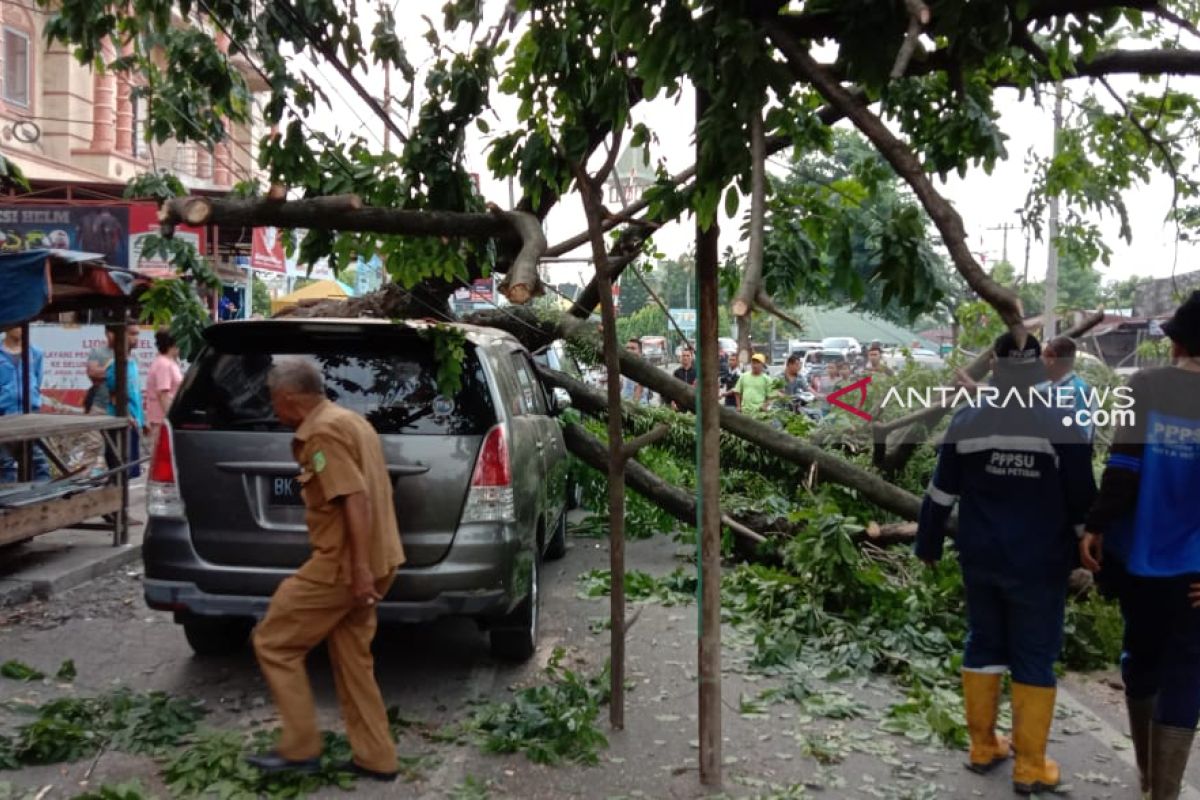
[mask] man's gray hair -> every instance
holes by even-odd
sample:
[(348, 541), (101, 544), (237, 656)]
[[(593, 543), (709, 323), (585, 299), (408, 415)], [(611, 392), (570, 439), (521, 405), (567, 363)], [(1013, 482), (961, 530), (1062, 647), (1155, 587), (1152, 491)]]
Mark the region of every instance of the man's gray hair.
[(268, 374), (267, 383), (271, 391), (280, 390), (293, 393), (324, 396), (324, 385), (322, 373), (312, 362), (303, 358), (289, 357), (275, 360)]

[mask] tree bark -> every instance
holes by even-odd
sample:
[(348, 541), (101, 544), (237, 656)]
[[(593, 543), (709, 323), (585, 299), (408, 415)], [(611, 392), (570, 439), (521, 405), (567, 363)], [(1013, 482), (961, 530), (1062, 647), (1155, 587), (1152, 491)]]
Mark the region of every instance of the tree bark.
[[(687, 490), (670, 483), (635, 460), (626, 463), (625, 478), (626, 485), (683, 523), (694, 526), (698, 512), (694, 495)], [(754, 545), (767, 540), (767, 534), (788, 538), (803, 530), (801, 526), (785, 518), (753, 513), (736, 515), (722, 514), (722, 524)], [(565, 441), (570, 452), (590, 467), (604, 474), (608, 466), (608, 447), (578, 423), (569, 423), (563, 427)], [(916, 525), (911, 522), (878, 524), (871, 522), (856, 536), (856, 540), (882, 546), (911, 543), (915, 537)]]
[[(698, 513), (697, 522), (699, 594), (698, 688), (698, 725), (700, 782), (707, 786), (719, 786), (722, 781), (722, 767), (721, 582), (720, 439), (720, 419), (717, 413), (725, 404), (719, 394), (718, 368), (719, 302), (719, 228), (715, 216), (707, 226), (702, 225), (697, 214), (695, 233), (698, 319), (697, 388), (701, 397), (696, 404)], [(698, 164), (704, 134), (702, 121), (711, 104), (711, 98), (705, 89), (697, 87), (695, 105), (696, 132), (695, 145)]]
[(625, 535), (624, 531), (625, 503), (625, 454), (621, 416), (621, 400), (622, 392), (616, 324), (616, 312), (611, 290), (612, 280), (600, 222), (600, 206), (596, 194), (598, 189), (580, 164), (576, 169), (577, 181), (589, 229), (601, 309), (603, 353), (607, 374), (608, 444), (608, 493), (610, 568), (612, 579), (610, 598), (610, 724), (614, 730), (624, 730), (625, 637), (626, 633), (624, 584), (625, 568)]
[(761, 108), (756, 108), (751, 115), (749, 124), (751, 140), (750, 144), (752, 168), (750, 221), (748, 251), (741, 283), (732, 304), (732, 312), (737, 321), (738, 352), (741, 363), (748, 364), (752, 355), (751, 346), (751, 331), (752, 315), (756, 299), (763, 293), (762, 278), (764, 240), (766, 183), (765, 168), (766, 152), (764, 127)]
[(495, 211), (488, 213), (425, 211), (364, 207), (356, 195), (340, 195), (281, 202), (269, 199), (187, 197), (168, 200), (159, 211), (159, 221), (168, 226), (180, 224), (243, 227), (313, 228), (412, 236), (491, 238), (521, 246), (509, 270), (504, 286), (510, 293), (509, 300), (521, 305), (539, 292), (537, 267), (547, 245), (538, 219), (524, 212)]
[[(816, 468), (818, 480), (835, 483), (855, 489), (861, 496), (881, 509), (906, 520), (916, 520), (919, 516), (921, 500), (907, 491), (891, 484), (878, 475), (755, 419), (727, 408), (721, 408), (720, 418), (723, 429), (763, 449), (779, 458), (807, 469)], [(620, 353), (623, 374), (648, 387), (687, 410), (693, 409), (695, 393), (691, 387), (629, 353)], [(548, 384), (566, 389), (576, 403), (585, 411), (595, 408), (595, 402), (603, 396), (578, 380), (558, 372), (543, 369), (539, 372)], [(596, 334), (582, 330), (576, 333), (576, 340)]]

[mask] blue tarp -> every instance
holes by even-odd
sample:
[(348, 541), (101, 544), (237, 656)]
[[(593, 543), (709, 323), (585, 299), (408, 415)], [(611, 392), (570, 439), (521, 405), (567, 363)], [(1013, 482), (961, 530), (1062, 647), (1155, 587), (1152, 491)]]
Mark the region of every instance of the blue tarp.
[(24, 252), (0, 254), (0, 310), (0, 329), (6, 328), (37, 316), (49, 301), (49, 288), (46, 263), (50, 252), (46, 250), (33, 250)]

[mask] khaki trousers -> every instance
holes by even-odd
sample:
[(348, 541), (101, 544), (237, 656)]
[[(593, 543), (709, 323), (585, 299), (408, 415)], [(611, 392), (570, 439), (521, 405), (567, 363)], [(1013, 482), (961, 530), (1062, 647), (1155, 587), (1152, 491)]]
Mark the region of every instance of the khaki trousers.
[[(375, 676), (370, 646), (377, 627), (376, 608), (356, 606), (348, 584), (324, 585), (294, 576), (285, 579), (273, 596), (266, 616), (256, 628), (253, 639), (257, 657), (281, 718), (282, 733), (277, 752), (289, 760), (313, 759), (321, 754), (322, 745), (313, 698), (304, 660), (311, 649), (326, 639), (339, 703), (356, 764), (380, 772), (394, 772), (397, 767), (395, 744), (390, 732), (384, 704)], [(395, 574), (375, 582), (377, 593), (385, 596)]]

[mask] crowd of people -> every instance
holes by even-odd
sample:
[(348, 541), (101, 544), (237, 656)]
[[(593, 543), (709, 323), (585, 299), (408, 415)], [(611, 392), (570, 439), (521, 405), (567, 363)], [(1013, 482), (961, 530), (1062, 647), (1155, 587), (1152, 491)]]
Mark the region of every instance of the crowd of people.
[[(131, 478), (139, 474), (143, 439), (152, 446), (158, 431), (183, 378), (177, 342), (169, 330), (162, 329), (155, 332), (156, 356), (150, 366), (144, 384), (133, 351), (138, 346), (139, 328), (135, 323), (125, 326), (127, 339), (126, 384), (127, 409), (130, 425), (128, 464)], [(114, 346), (122, 326), (107, 326), (105, 330), (106, 345), (92, 350), (81, 367), (90, 383), (79, 413), (116, 416), (117, 379)], [(23, 414), (25, 383), (23, 360), (24, 343), (21, 326), (6, 329), (0, 348), (0, 415)], [(41, 349), (29, 343), (29, 408), (32, 413), (41, 412), (44, 356)], [(40, 446), (31, 447), (32, 478), (35, 483), (51, 479), (50, 462)], [(15, 482), (18, 477), (16, 454), (0, 446), (0, 482)], [(109, 447), (104, 447), (103, 471), (112, 471), (120, 466), (120, 456)]]
[[(824, 398), (866, 375), (876, 374), (893, 375), (893, 370), (882, 361), (882, 344), (874, 341), (866, 350), (864, 359), (852, 363), (844, 359), (832, 360), (823, 363), (815, 358), (807, 364), (799, 353), (788, 356), (782, 377), (769, 375), (767, 357), (759, 352), (751, 356), (748, 370), (742, 370), (737, 352), (722, 353), (718, 381), (721, 396), (726, 406), (747, 413), (756, 414), (780, 408), (798, 411), (806, 407), (823, 413), (829, 407)], [(698, 377), (694, 349), (686, 345), (680, 349), (680, 366), (673, 371), (673, 377), (691, 386), (696, 384)], [(654, 393), (630, 378), (622, 377), (622, 399), (640, 405), (653, 404)], [(632, 354), (641, 355), (642, 347), (638, 339), (630, 338), (624, 348)]]

